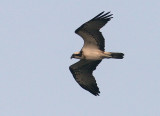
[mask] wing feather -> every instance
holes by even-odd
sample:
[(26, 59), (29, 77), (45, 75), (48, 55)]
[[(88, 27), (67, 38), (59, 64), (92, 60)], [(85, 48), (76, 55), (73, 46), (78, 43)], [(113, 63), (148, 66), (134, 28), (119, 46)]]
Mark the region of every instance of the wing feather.
[(96, 96), (99, 95), (100, 92), (95, 79), (93, 75), (92, 74), (93, 72), (101, 61), (102, 60), (94, 61), (85, 60), (81, 60), (76, 63), (70, 66), (69, 68), (74, 78), (80, 86), (91, 93)]
[(110, 16), (112, 16), (112, 14), (108, 14), (111, 12), (108, 12), (104, 14), (103, 15), (104, 11), (102, 12), (87, 22), (85, 23), (77, 29), (76, 29), (75, 33), (79, 35), (83, 38), (84, 42), (84, 45), (82, 49), (88, 49), (92, 48), (92, 49), (96, 48), (94, 49), (99, 49), (103, 51), (104, 51), (105, 43), (104, 38), (100, 31), (99, 31), (107, 22), (111, 20), (111, 18), (114, 18)]

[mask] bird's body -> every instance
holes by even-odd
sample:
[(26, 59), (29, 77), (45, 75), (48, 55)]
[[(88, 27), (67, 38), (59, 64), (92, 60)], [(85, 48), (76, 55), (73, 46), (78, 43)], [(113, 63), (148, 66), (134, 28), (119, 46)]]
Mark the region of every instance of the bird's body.
[(123, 53), (113, 52), (105, 52), (104, 50), (105, 44), (104, 39), (100, 31), (99, 31), (107, 22), (111, 20), (112, 16), (112, 14), (109, 15), (110, 12), (103, 14), (105, 12), (102, 12), (89, 21), (85, 23), (77, 29), (76, 29), (75, 33), (79, 35), (83, 38), (84, 42), (84, 44), (80, 52), (76, 52), (70, 57), (73, 58), (80, 59), (80, 61), (70, 66), (69, 68), (73, 76), (80, 86), (90, 92), (95, 95), (99, 95), (100, 92), (95, 79), (93, 75), (92, 74), (93, 72), (101, 61), (101, 60), (105, 58), (109, 58), (122, 59), (124, 55)]
[(83, 50), (82, 54), (83, 53), (85, 59), (88, 60), (102, 60), (103, 58), (102, 59), (103, 53), (103, 52), (99, 50), (93, 50), (89, 51), (87, 50)]
[[(84, 50), (83, 49), (81, 57), (77, 57), (77, 59), (81, 59), (92, 60), (101, 60), (105, 58), (115, 58), (112, 56), (113, 52), (106, 52), (99, 50)], [(80, 52), (76, 52), (73, 54), (81, 54)], [(116, 59), (120, 59), (122, 58), (118, 58)], [(117, 54), (119, 54), (118, 52)], [(75, 56), (74, 58), (76, 58)]]
[[(83, 50), (82, 53), (83, 53), (82, 56), (77, 58), (77, 59), (81, 59), (92, 60), (101, 60), (102, 58), (103, 53), (104, 54), (102, 51), (98, 50), (93, 50), (89, 51), (87, 50)], [(81, 52), (77, 52), (74, 54), (78, 53), (78, 54)]]

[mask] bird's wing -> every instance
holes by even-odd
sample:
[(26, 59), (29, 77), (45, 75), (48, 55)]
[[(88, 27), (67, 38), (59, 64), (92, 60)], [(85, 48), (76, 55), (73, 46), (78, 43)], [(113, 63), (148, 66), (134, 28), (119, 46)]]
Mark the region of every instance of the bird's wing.
[(76, 63), (70, 66), (69, 68), (74, 78), (81, 87), (88, 91), (96, 96), (99, 95), (100, 92), (95, 79), (93, 75), (92, 74), (93, 72), (101, 61), (102, 60), (93, 61), (85, 60), (81, 60)]
[(104, 39), (104, 38), (99, 30), (109, 21), (112, 20), (110, 19), (114, 17), (110, 17), (113, 15), (108, 13), (111, 13), (109, 12), (106, 13), (102, 12), (96, 16), (92, 19), (85, 23), (77, 29), (76, 29), (75, 33), (79, 35), (83, 38), (84, 42), (84, 45), (82, 49), (99, 49), (103, 51), (104, 51), (105, 44)]

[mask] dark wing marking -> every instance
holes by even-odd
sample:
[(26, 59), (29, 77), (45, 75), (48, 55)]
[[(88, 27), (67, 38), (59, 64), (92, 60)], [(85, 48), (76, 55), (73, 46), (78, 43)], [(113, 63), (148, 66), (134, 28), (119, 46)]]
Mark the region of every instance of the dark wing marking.
[(102, 60), (93, 61), (85, 60), (81, 60), (76, 63), (70, 66), (69, 68), (74, 78), (80, 86), (91, 93), (96, 96), (99, 95), (100, 92), (95, 79), (93, 75), (92, 74), (93, 72), (101, 61)]
[(95, 49), (93, 48), (98, 49), (99, 49), (103, 51), (104, 51), (105, 44), (104, 39), (104, 38), (99, 30), (109, 21), (112, 20), (110, 19), (114, 17), (110, 17), (113, 15), (108, 13), (111, 13), (109, 12), (106, 13), (102, 12), (96, 16), (92, 19), (85, 23), (77, 29), (76, 29), (75, 33), (79, 35), (83, 38), (84, 42), (84, 45), (82, 49), (86, 49), (90, 48)]

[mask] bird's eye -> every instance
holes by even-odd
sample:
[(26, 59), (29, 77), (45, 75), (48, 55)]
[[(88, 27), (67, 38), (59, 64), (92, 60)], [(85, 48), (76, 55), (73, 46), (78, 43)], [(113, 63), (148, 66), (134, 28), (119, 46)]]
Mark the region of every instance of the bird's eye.
[(81, 54), (75, 54), (75, 56), (79, 56), (80, 58)]

